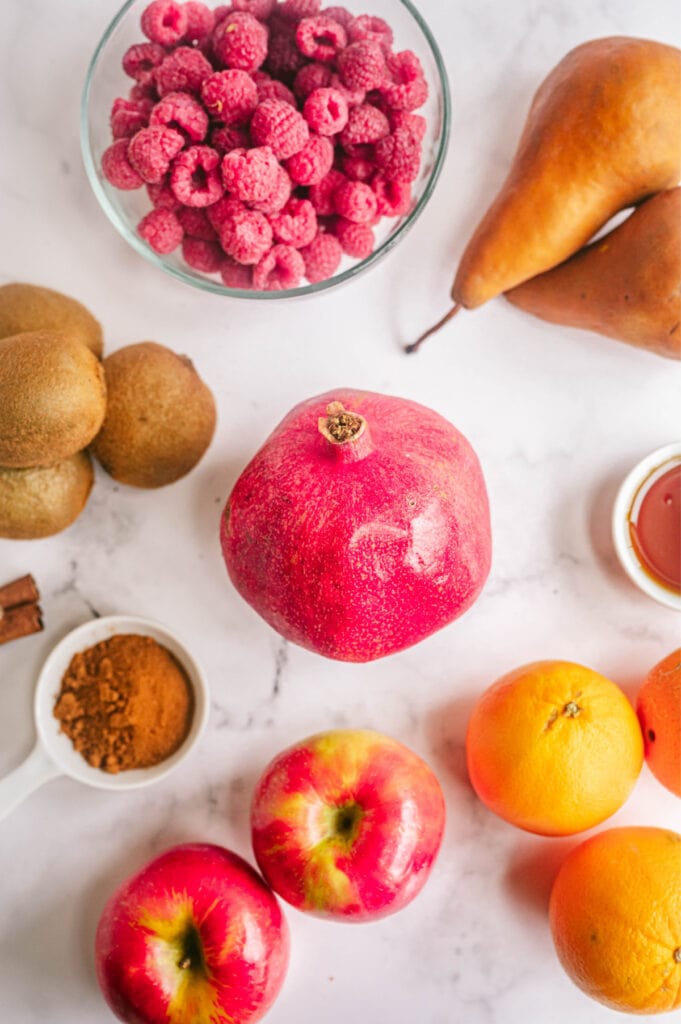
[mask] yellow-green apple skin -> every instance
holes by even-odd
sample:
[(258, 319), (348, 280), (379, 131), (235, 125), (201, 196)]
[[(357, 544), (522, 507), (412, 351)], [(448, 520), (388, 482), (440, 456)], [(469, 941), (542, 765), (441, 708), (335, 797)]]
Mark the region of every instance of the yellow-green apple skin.
[(99, 920), (95, 943), (97, 973), (101, 991), (114, 1014), (126, 1024), (254, 1024), (262, 1018), (277, 997), (286, 973), (289, 954), (289, 930), (275, 896), (252, 867), (234, 853), (211, 844), (186, 844), (167, 850), (126, 881), (111, 896)]
[(276, 893), (299, 910), (344, 921), (371, 921), (396, 912), (412, 901), (425, 884), (440, 849), (445, 823), (445, 805), (442, 790), (431, 768), (411, 750), (395, 740), (370, 730), (337, 730), (310, 737), (278, 755), (265, 770), (254, 791), (251, 816), (253, 850), (262, 874)]

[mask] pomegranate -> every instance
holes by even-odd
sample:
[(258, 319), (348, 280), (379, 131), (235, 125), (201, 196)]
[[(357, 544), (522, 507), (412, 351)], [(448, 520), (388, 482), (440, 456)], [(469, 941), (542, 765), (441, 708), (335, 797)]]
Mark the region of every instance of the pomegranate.
[(488, 498), (478, 459), (467, 439), (439, 414), (414, 402), (380, 394), (340, 389), (299, 404), (283, 419), (237, 480), (221, 518), (221, 543), (229, 575), (240, 594), (282, 636), (314, 652), (342, 661), (367, 662), (402, 650), (426, 638), (462, 614), (478, 597), (490, 569), (491, 540)]

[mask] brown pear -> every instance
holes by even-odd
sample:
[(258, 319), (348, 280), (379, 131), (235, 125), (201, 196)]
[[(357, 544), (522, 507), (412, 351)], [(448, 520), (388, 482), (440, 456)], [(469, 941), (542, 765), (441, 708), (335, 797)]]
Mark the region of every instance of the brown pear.
[(452, 289), (455, 308), (407, 350), (413, 351), (461, 308), (472, 309), (564, 261), (588, 242), (614, 214), (658, 192), (675, 186), (681, 178), (681, 49), (653, 41), (628, 37), (610, 37), (588, 41), (569, 52), (542, 83), (534, 97), (509, 173), (463, 253)]
[(454, 300), (471, 309), (563, 261), (584, 245), (614, 214), (652, 194), (676, 185), (681, 177), (681, 51), (674, 47), (640, 39), (617, 37), (590, 41), (571, 51), (543, 82), (534, 98), (511, 169), (499, 193), (468, 244), (457, 273), (453, 291)]
[(555, 268), (527, 281), (506, 293), (506, 298), (516, 306), (544, 320), (600, 333), (671, 358), (681, 359), (681, 187), (658, 194), (641, 204), (623, 223)]

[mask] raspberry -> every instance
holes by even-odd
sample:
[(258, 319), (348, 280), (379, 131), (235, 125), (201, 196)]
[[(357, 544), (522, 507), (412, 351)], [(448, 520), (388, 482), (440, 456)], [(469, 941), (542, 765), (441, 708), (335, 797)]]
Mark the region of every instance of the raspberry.
[(418, 176), (421, 160), (420, 141), (414, 133), (404, 128), (399, 128), (392, 133), (377, 142), (375, 146), (375, 160), (378, 168), (383, 171), (386, 178), (391, 181), (410, 182), (415, 180)]
[(219, 173), (220, 154), (211, 147), (203, 145), (191, 147), (177, 157), (173, 163), (170, 180), (171, 187), (175, 195), (184, 205), (203, 208), (210, 205), (220, 199), (224, 192)]
[(308, 246), (299, 251), (303, 258), (305, 267), (305, 276), (310, 283), (318, 283), (332, 277), (338, 268), (342, 257), (342, 248), (340, 242), (334, 235), (327, 233), (319, 233)]
[(377, 211), (377, 198), (373, 190), (368, 184), (357, 181), (346, 181), (334, 191), (334, 203), (336, 212), (346, 219), (359, 224), (366, 224), (375, 218)]
[(370, 144), (361, 144), (351, 145), (349, 144), (338, 152), (338, 167), (342, 162), (342, 158), (345, 156), (364, 159), (372, 161), (375, 168), (374, 151), (374, 147)]
[(347, 149), (351, 146), (374, 143), (390, 133), (390, 124), (385, 114), (370, 104), (363, 104), (350, 109), (348, 122), (341, 135), (340, 141), (343, 147)]
[(253, 140), (258, 145), (270, 145), (279, 161), (287, 159), (302, 149), (309, 137), (308, 125), (299, 112), (295, 110), (285, 101), (277, 100), (266, 100), (258, 106), (253, 116), (250, 127)]
[(388, 74), (384, 53), (380, 44), (369, 40), (361, 40), (347, 46), (338, 56), (338, 70), (342, 83), (351, 89), (363, 89), (367, 91), (376, 88), (384, 82)]
[(153, 42), (166, 46), (174, 45), (184, 38), (188, 25), (188, 17), (184, 6), (171, 0), (153, 0), (142, 13), (141, 20), (141, 27), (144, 35)]
[(184, 37), (186, 41), (202, 45), (209, 39), (214, 27), (215, 20), (213, 11), (203, 3), (196, 0), (187, 0), (184, 6), (188, 24)]
[(390, 26), (384, 20), (379, 17), (368, 15), (363, 15), (353, 18), (348, 27), (348, 36), (351, 42), (367, 40), (381, 44), (388, 49), (392, 48), (393, 38), (393, 32)]
[(266, 21), (270, 16), (274, 10), (277, 4), (277, 0), (233, 0), (232, 6), (234, 10), (251, 14), (255, 18), (262, 21)]
[(305, 101), (303, 109), (303, 116), (310, 126), (320, 135), (329, 136), (339, 134), (348, 122), (349, 111), (347, 102), (342, 94), (338, 90), (331, 88), (322, 88), (312, 91)]
[(280, 16), (292, 21), (296, 21), (319, 14), (321, 7), (321, 0), (286, 0), (278, 6), (278, 12)]
[(254, 270), (253, 277), (253, 283), (256, 290), (273, 291), (286, 290), (294, 288), (298, 285), (305, 272), (305, 266), (303, 258), (297, 250), (287, 245), (281, 244), (274, 246), (258, 263)]
[(213, 9), (214, 20), (214, 24), (217, 28), (218, 23), (230, 14), (234, 12), (235, 8), (232, 4), (223, 4)]
[(336, 189), (347, 181), (346, 177), (338, 170), (332, 169), (320, 183), (311, 187), (308, 196), (314, 207), (318, 216), (329, 216), (335, 213), (335, 206), (333, 198)]
[(169, 209), (179, 213), (183, 209), (182, 205), (177, 199), (169, 186), (168, 179), (164, 178), (159, 184), (146, 184), (146, 190), (150, 200), (155, 208)]
[(404, 128), (413, 133), (420, 143), (425, 137), (427, 130), (427, 121), (423, 116), (406, 111), (397, 109), (397, 110), (390, 109), (388, 115), (392, 132), (399, 128)]
[(211, 116), (226, 124), (243, 124), (249, 120), (257, 105), (258, 95), (256, 86), (249, 74), (243, 70), (233, 69), (213, 73), (203, 81), (201, 92), (201, 97), (206, 109)]
[(221, 153), (223, 154), (237, 148), (248, 148), (250, 145), (250, 137), (247, 130), (243, 127), (231, 126), (220, 126), (213, 129), (210, 136), (210, 144)]
[(179, 221), (182, 226), (186, 236), (205, 241), (213, 241), (217, 239), (217, 232), (208, 219), (205, 209), (181, 206), (176, 212)]
[(213, 50), (218, 64), (227, 68), (251, 72), (257, 70), (265, 61), (268, 51), (268, 29), (251, 14), (237, 11), (228, 15), (217, 24), (212, 37)]
[(205, 212), (207, 220), (219, 236), (225, 224), (231, 217), (245, 209), (244, 203), (234, 197), (224, 196), (214, 204), (206, 208)]
[(142, 84), (148, 84), (154, 80), (154, 71), (161, 63), (166, 55), (164, 48), (156, 43), (149, 42), (130, 46), (122, 58), (123, 71), (129, 76)]
[(178, 131), (159, 125), (154, 125), (142, 129), (133, 136), (128, 145), (128, 160), (146, 183), (157, 184), (162, 180), (169, 168), (171, 162), (182, 149), (185, 143), (184, 137)]
[(374, 234), (371, 228), (365, 225), (355, 223), (339, 216), (334, 226), (334, 232), (346, 254), (357, 259), (365, 259), (373, 252), (375, 244)]
[(316, 235), (318, 230), (317, 218), (314, 208), (309, 200), (291, 198), (280, 214), (270, 218), (274, 236), (277, 241), (298, 249), (309, 245)]
[(275, 78), (289, 80), (305, 63), (305, 59), (298, 48), (295, 37), (295, 33), (287, 23), (275, 22), (270, 22), (270, 30), (269, 47), (266, 64), (266, 68)]
[(334, 61), (339, 51), (347, 45), (347, 37), (346, 32), (342, 25), (323, 15), (313, 17), (306, 17), (299, 22), (296, 32), (296, 41), (300, 50), (306, 57), (326, 63)]
[(363, 104), (366, 98), (366, 90), (357, 88), (351, 89), (344, 85), (338, 73), (331, 76), (330, 86), (338, 90), (344, 97), (349, 107), (356, 106)]
[(332, 72), (328, 67), (320, 63), (310, 63), (301, 68), (296, 75), (293, 86), (293, 90), (299, 101), (304, 102), (308, 95), (318, 88), (328, 87), (331, 82)]
[(142, 178), (135, 168), (131, 165), (127, 155), (128, 145), (128, 139), (120, 139), (115, 142), (103, 153), (101, 161), (102, 172), (107, 180), (118, 189), (125, 190), (133, 190), (139, 188), (144, 183)]
[(129, 138), (142, 128), (147, 126), (149, 119), (149, 111), (151, 107), (151, 101), (137, 103), (123, 98), (116, 98), (113, 103), (110, 118), (110, 125), (113, 139)]
[(340, 6), (333, 6), (325, 9), (322, 13), (327, 17), (332, 19), (341, 25), (347, 30), (355, 16), (345, 8)]
[(344, 174), (350, 179), (356, 181), (368, 181), (374, 176), (375, 170), (375, 164), (372, 157), (368, 157), (361, 154), (355, 155), (347, 155), (342, 158), (341, 163), (341, 168)]
[(249, 149), (235, 149), (224, 156), (222, 163), (222, 180), (226, 190), (232, 193), (244, 203), (256, 203), (265, 201), (273, 194), (277, 181), (279, 163), (270, 147), (257, 147)]
[(267, 219), (261, 212), (244, 209), (235, 212), (225, 221), (220, 234), (221, 244), (226, 254), (240, 263), (249, 265), (258, 263), (271, 248), (273, 240), (273, 234), (272, 229)]
[(308, 186), (318, 184), (330, 172), (334, 158), (334, 145), (328, 138), (317, 135), (311, 135), (310, 139), (301, 150), (287, 161), (286, 168), (293, 182), (302, 186)]
[(158, 93), (154, 81), (147, 84), (142, 84), (138, 82), (130, 89), (128, 96), (129, 100), (135, 103), (142, 104), (147, 103), (151, 101), (152, 104), (158, 100)]
[(168, 254), (175, 250), (182, 242), (184, 231), (175, 213), (167, 209), (158, 208), (152, 210), (139, 222), (137, 230), (140, 236), (145, 239), (152, 249), (159, 254)]
[(189, 92), (199, 95), (203, 81), (212, 73), (212, 66), (203, 54), (198, 50), (191, 47), (181, 46), (166, 56), (155, 72), (157, 87), (160, 97), (172, 92)]
[(224, 256), (220, 271), (223, 282), (227, 288), (246, 290), (251, 290), (253, 286), (252, 282), (253, 274), (253, 270), (251, 266), (247, 266), (239, 263), (228, 256)]
[(258, 103), (264, 102), (267, 99), (276, 99), (281, 100), (287, 103), (295, 109), (297, 109), (296, 101), (294, 96), (290, 89), (282, 82), (276, 79), (271, 78), (266, 72), (260, 71), (254, 73), (253, 77), (257, 90)]
[(270, 196), (264, 202), (252, 204), (252, 208), (268, 216), (274, 215), (284, 208), (290, 197), (292, 192), (292, 182), (286, 170), (279, 164), (277, 172), (277, 177), (274, 189)]
[(404, 51), (399, 53), (388, 55), (387, 64), (390, 76), (380, 87), (381, 91), (392, 108), (411, 111), (421, 107), (426, 101), (428, 97), (428, 87), (421, 64), (417, 56), (411, 51)]
[(154, 107), (149, 118), (149, 123), (153, 125), (163, 125), (174, 129), (185, 134), (190, 141), (197, 142), (204, 139), (208, 129), (209, 119), (203, 107), (191, 96), (184, 92), (167, 93)]
[(389, 181), (382, 173), (378, 171), (371, 182), (371, 187), (377, 197), (377, 211), (379, 215), (389, 217), (401, 216), (407, 213), (411, 206), (412, 202), (411, 186), (407, 183), (396, 181)]
[(224, 254), (219, 244), (215, 242), (202, 240), (194, 237), (185, 237), (182, 242), (182, 252), (185, 262), (195, 270), (205, 273), (215, 273), (220, 270), (224, 259)]

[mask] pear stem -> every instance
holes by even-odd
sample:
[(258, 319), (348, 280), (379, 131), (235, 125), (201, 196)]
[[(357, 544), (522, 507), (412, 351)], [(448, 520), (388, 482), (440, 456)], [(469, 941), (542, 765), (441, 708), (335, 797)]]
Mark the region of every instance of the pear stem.
[(407, 354), (412, 354), (418, 351), (424, 342), (431, 336), (436, 333), (450, 321), (453, 319), (462, 307), (460, 303), (456, 303), (450, 311), (439, 321), (425, 332), (415, 341), (404, 347)]

